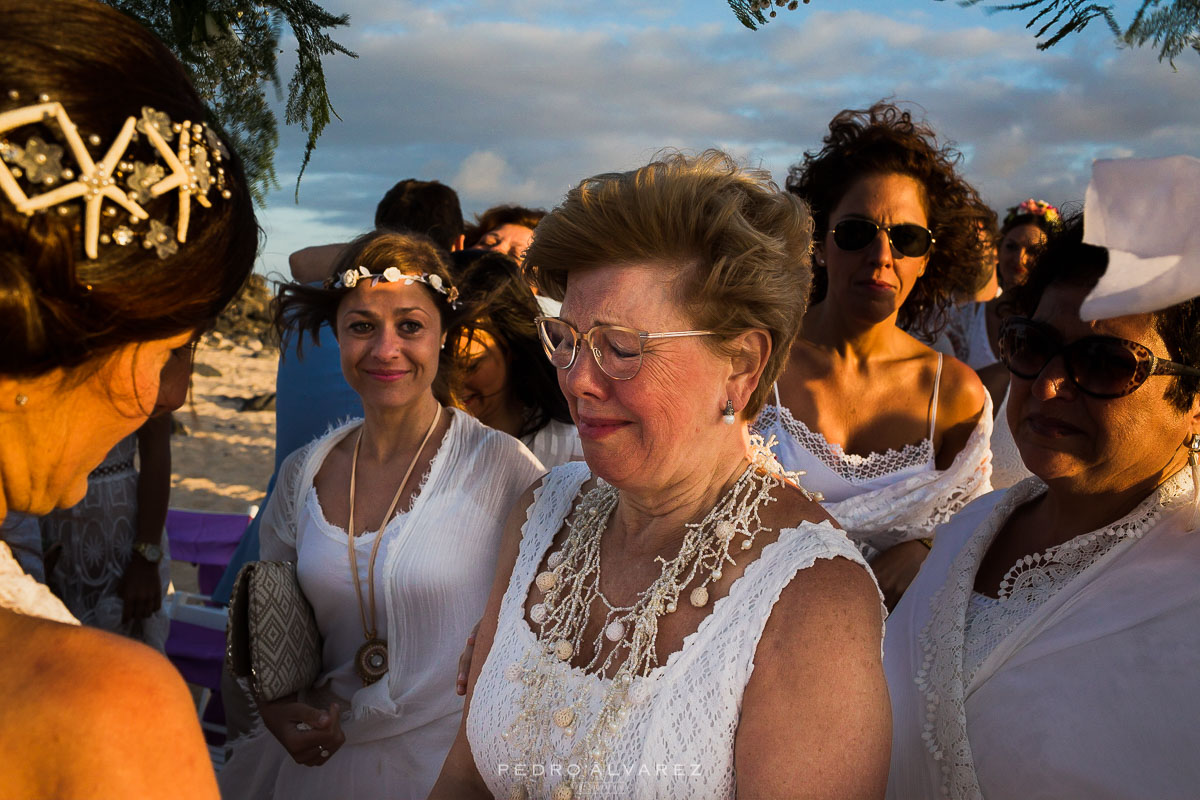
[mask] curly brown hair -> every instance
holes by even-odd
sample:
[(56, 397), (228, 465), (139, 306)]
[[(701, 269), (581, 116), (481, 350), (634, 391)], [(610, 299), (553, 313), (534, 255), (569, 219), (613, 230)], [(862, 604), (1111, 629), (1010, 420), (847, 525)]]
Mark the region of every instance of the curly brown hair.
[[(897, 322), (902, 329), (920, 331), (933, 338), (945, 324), (947, 310), (962, 296), (969, 296), (987, 280), (985, 246), (979, 234), (980, 225), (994, 225), (994, 214), (986, 207), (975, 190), (956, 170), (963, 156), (950, 142), (939, 145), (935, 132), (926, 124), (914, 121), (910, 112), (882, 100), (865, 110), (845, 109), (832, 119), (821, 150), (805, 152), (802, 163), (790, 166), (785, 189), (808, 202), (814, 219), (816, 241), (823, 240), (829, 229), (830, 215), (844, 196), (860, 178), (876, 175), (899, 174), (914, 178), (923, 189), (923, 201), (935, 243), (929, 255), (925, 274), (918, 281), (900, 309)], [(826, 280), (822, 267), (815, 268), (813, 304), (824, 299)]]

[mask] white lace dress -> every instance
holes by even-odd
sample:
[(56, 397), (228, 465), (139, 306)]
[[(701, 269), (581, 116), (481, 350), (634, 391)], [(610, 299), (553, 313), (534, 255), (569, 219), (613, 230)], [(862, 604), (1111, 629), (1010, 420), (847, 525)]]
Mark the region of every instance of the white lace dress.
[[(552, 471), (535, 495), (524, 529), (519, 554), (500, 610), (496, 637), (475, 687), (466, 729), (476, 766), (495, 798), (506, 798), (530, 776), (543, 772), (542, 791), (533, 797), (549, 797), (554, 786), (584, 770), (593, 781), (574, 796), (618, 800), (706, 800), (735, 797), (733, 750), (743, 692), (752, 672), (756, 647), (776, 599), (795, 574), (820, 559), (840, 556), (866, 565), (844, 534), (827, 523), (807, 524), (782, 531), (777, 541), (767, 545), (698, 627), (668, 659), (647, 676), (636, 679), (629, 689), (633, 707), (602, 768), (578, 764), (570, 759), (573, 740), (549, 722), (539, 749), (555, 754), (545, 764), (527, 764), (524, 752), (502, 736), (521, 710), (520, 665), (539, 644), (523, 615), (527, 596), (539, 564), (575, 503), (580, 488), (591, 476), (586, 463), (574, 462)], [(562, 668), (570, 691), (584, 699), (578, 728), (585, 731), (599, 712), (609, 680), (563, 663)]]
[(365, 688), (352, 669), (353, 657), (364, 639), (348, 558), (346, 532), (325, 520), (312, 481), (332, 447), (362, 422), (354, 419), (287, 457), (281, 466), (276, 489), (262, 515), (261, 558), (296, 562), (300, 583), (314, 610), (323, 641), (324, 673), (316, 680), (349, 701), (341, 721), (347, 742), (321, 767), (298, 766), (273, 736), (262, 727), (232, 744), (232, 755), (218, 777), (223, 798), (292, 798), (423, 799), (428, 795), (457, 731), (464, 701), (454, 693), (457, 662), (464, 639), (483, 612), (495, 568), (503, 526), (512, 503), (544, 470), (516, 439), (486, 427), (465, 413), (452, 411), (452, 421), (410, 508), (394, 517), (382, 532), (366, 532), (355, 539), (360, 585), (366, 586), (370, 551), (376, 536), (384, 535), (375, 566), (376, 607), (382, 619), (380, 634), (388, 643), (388, 674)]
[(1033, 475), (1025, 466), (1015, 441), (1008, 417), (1008, 407), (1009, 393), (1006, 391), (997, 412), (991, 437), (992, 463), (993, 467), (991, 479), (992, 489), (1005, 489)]
[(906, 447), (862, 455), (846, 453), (840, 445), (828, 442), (821, 433), (810, 429), (780, 403), (777, 389), (774, 404), (767, 404), (754, 424), (754, 431), (768, 441), (775, 438), (774, 453), (786, 470), (802, 472), (801, 483), (807, 490), (821, 494), (823, 506), (839, 523), (850, 537), (868, 553), (884, 551), (901, 542), (930, 536), (935, 528), (976, 497), (990, 490), (992, 413), (991, 398), (987, 398), (979, 420), (967, 443), (944, 472), (935, 469), (933, 439), (942, 360), (939, 354), (937, 378), (931, 404), (929, 437)]
[(1194, 798), (1200, 782), (1200, 669), (1200, 534), (1185, 530), (1191, 514), (1192, 481), (1186, 469), (1173, 476), (1122, 519), (1016, 563), (1006, 576), (997, 599), (972, 590), (981, 559), (1014, 510), (1046, 490), (1037, 477), (979, 499), (941, 529), (921, 572), (889, 619), (884, 661), (893, 703), (893, 745), (888, 798), (941, 797), (959, 800), (1046, 798)]
[(44, 584), (40, 583), (24, 571), (13, 555), (7, 544), (0, 542), (0, 609), (73, 625), (80, 625), (63, 604)]
[(576, 426), (552, 419), (548, 424), (536, 432), (523, 438), (522, 441), (547, 470), (568, 462), (583, 460), (584, 456), (581, 441)]

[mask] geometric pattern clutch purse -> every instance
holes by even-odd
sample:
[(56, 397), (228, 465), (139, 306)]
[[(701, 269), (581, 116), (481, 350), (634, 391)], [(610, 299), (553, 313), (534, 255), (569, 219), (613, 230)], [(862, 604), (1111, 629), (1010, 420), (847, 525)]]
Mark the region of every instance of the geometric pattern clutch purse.
[(226, 665), (235, 676), (248, 677), (256, 693), (268, 702), (311, 687), (320, 673), (322, 665), (321, 639), (312, 609), (299, 586), (294, 562), (249, 562), (241, 568), (234, 583), (227, 626)]

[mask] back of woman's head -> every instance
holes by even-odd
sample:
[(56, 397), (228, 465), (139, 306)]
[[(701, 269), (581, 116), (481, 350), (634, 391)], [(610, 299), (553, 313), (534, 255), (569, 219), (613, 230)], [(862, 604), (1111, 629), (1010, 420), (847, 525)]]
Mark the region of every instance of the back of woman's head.
[[(463, 304), (460, 314), (461, 321), (451, 329), (447, 340), (460, 358), (470, 350), (470, 342), (479, 340), (481, 331), (494, 339), (507, 362), (507, 389), (523, 408), (524, 417), (519, 436), (523, 437), (540, 430), (553, 420), (568, 423), (572, 421), (567, 403), (558, 384), (557, 371), (546, 358), (537, 334), (535, 319), (541, 312), (535, 296), (516, 261), (504, 253), (488, 252), (478, 256), (462, 270), (456, 282)], [(467, 365), (460, 365), (460, 373)]]
[[(258, 232), (240, 160), (222, 144), (182, 66), (158, 40), (130, 18), (95, 0), (1, 0), (0, 9), (0, 113), (0, 223), (0, 374), (36, 375), (91, 363), (130, 343), (164, 338), (208, 327), (239, 290), (253, 267)], [(166, 157), (144, 129), (157, 121), (174, 159)], [(181, 184), (151, 196), (155, 185), (175, 175)], [(46, 113), (28, 110), (48, 103), (62, 104)], [(93, 164), (113, 167), (108, 175), (90, 172)], [(121, 135), (126, 126), (136, 134), (123, 148)], [(184, 213), (189, 214), (184, 241), (178, 241)], [(180, 149), (185, 134), (191, 140), (188, 149)], [(80, 159), (77, 147), (86, 148), (86, 159)]]
[[(912, 119), (911, 113), (890, 103), (880, 102), (865, 110), (843, 110), (834, 116), (820, 151), (805, 153), (802, 163), (790, 166), (785, 188), (806, 201), (811, 207), (817, 241), (822, 241), (830, 228), (830, 217), (846, 194), (861, 178), (898, 173), (912, 178), (920, 185), (929, 226), (935, 240), (924, 275), (917, 281), (901, 309), (897, 323), (907, 329), (921, 328), (930, 334), (943, 325), (944, 311), (961, 297), (971, 295), (987, 278), (986, 244), (979, 235), (980, 224), (987, 224), (991, 215), (975, 190), (956, 171), (962, 156), (951, 144), (940, 145), (932, 128)], [(823, 299), (823, 290), (819, 287), (814, 303)]]
[(678, 298), (697, 326), (719, 334), (703, 340), (720, 349), (729, 338), (750, 329), (767, 330), (773, 347), (761, 379), (743, 414), (750, 419), (757, 414), (782, 368), (805, 311), (811, 283), (810, 257), (812, 222), (803, 201), (781, 192), (764, 171), (740, 167), (727, 154), (712, 149), (697, 156), (669, 154), (633, 172), (602, 174), (586, 179), (568, 193), (565, 201), (542, 221), (524, 262), (536, 277), (540, 290), (552, 297), (562, 297), (572, 271), (621, 264), (650, 264), (679, 270)]

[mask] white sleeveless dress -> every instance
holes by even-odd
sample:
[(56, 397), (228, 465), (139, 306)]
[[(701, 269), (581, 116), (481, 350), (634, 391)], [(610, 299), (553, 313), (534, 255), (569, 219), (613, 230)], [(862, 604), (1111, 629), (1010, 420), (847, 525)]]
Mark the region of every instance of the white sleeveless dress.
[[(646, 677), (637, 678), (629, 690), (633, 705), (600, 773), (586, 791), (577, 788), (575, 798), (704, 800), (735, 797), (734, 744), (743, 692), (753, 670), (755, 650), (775, 602), (795, 574), (822, 558), (842, 557), (867, 566), (845, 535), (827, 522), (785, 529), (747, 569), (678, 650)], [(525, 602), (539, 564), (574, 505), (582, 485), (592, 476), (585, 462), (573, 462), (551, 471), (528, 510), (518, 557), (500, 609), (496, 636), (475, 688), (465, 727), (477, 767), (493, 796), (503, 799), (532, 776), (545, 775), (531, 798), (547, 797), (565, 777), (596, 768), (569, 761), (573, 741), (548, 720), (542, 742), (554, 755), (546, 764), (524, 764), (525, 754), (502, 737), (521, 710), (523, 686), (512, 665), (522, 663), (531, 649), (540, 647), (524, 616)], [(602, 704), (609, 680), (563, 663), (568, 690), (587, 698), (577, 737), (590, 727)]]
[(940, 353), (930, 405), (928, 437), (904, 447), (862, 455), (846, 453), (841, 445), (829, 443), (821, 433), (811, 430), (780, 403), (777, 387), (775, 391), (775, 404), (767, 404), (752, 427), (768, 442), (774, 437), (773, 452), (786, 470), (802, 472), (801, 483), (807, 490), (820, 493), (822, 506), (842, 525), (848, 536), (868, 553), (881, 552), (904, 541), (930, 536), (935, 528), (976, 497), (990, 490), (992, 407), (989, 397), (969, 440), (946, 471), (936, 469), (933, 441), (943, 360)]

